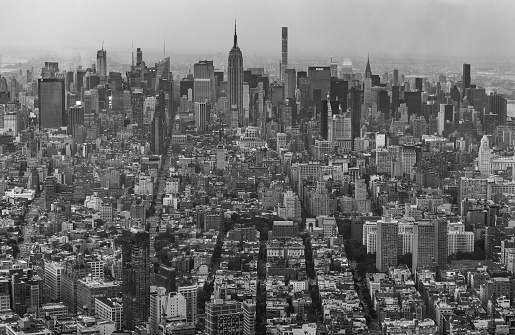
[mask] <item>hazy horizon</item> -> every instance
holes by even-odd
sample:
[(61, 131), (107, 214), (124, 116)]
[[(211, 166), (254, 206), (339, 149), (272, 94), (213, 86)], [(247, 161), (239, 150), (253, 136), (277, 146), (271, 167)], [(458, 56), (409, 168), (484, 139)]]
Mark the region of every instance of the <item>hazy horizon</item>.
[(279, 60), (281, 56), (281, 26), (289, 27), (289, 59), (324, 57), (328, 59), (332, 55), (337, 61), (343, 57), (366, 58), (367, 53), (376, 58), (438, 58), (468, 61), (481, 58), (514, 59), (515, 46), (510, 42), (513, 31), (510, 15), (498, 15), (515, 9), (515, 1), (442, 0), (427, 1), (411, 0), (365, 0), (359, 1), (329, 0), (320, 2), (296, 0), (250, 2), (229, 0), (169, 1), (150, 0), (145, 2), (129, 0), (122, 1), (80, 0), (7, 0), (3, 3), (3, 25), (12, 29), (5, 30), (0, 43), (0, 54), (57, 54), (92, 53), (103, 45), (111, 57), (121, 57), (120, 61), (130, 61), (131, 45), (142, 48), (145, 53), (160, 53), (166, 38), (166, 54), (227, 54), (231, 47), (235, 17), (238, 23), (238, 42), (244, 56), (254, 56)]

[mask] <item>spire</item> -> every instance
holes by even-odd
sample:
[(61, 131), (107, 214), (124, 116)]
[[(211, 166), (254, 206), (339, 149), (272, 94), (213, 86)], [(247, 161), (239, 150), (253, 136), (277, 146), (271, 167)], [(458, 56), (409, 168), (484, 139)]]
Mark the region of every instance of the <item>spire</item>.
[(372, 73), (369, 60), (369, 54), (368, 52), (367, 58), (367, 62), (365, 72), (365, 78), (370, 78), (372, 77)]
[(236, 24), (236, 20), (235, 18), (235, 22), (234, 37), (234, 41), (233, 48), (237, 48), (237, 39)]

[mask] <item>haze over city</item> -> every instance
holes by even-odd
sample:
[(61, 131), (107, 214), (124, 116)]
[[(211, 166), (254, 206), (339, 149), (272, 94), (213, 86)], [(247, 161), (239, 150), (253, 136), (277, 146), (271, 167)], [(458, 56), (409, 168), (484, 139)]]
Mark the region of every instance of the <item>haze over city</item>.
[(279, 30), (282, 25), (290, 28), (290, 58), (312, 56), (358, 57), (364, 58), (367, 52), (376, 57), (467, 58), (513, 58), (515, 44), (511, 42), (514, 32), (511, 16), (499, 13), (515, 13), (515, 1), (445, 0), (423, 1), (414, 0), (366, 1), (331, 0), (325, 1), (288, 0), (284, 1), (267, 0), (261, 1), (208, 0), (192, 1), (148, 1), (58, 0), (42, 1), (36, 0), (20, 1), (2, 0), (2, 24), (4, 33), (0, 42), (0, 51), (5, 55), (13, 51), (61, 53), (80, 50), (95, 50), (101, 47), (102, 41), (111, 54), (130, 53), (132, 43), (150, 52), (162, 50), (164, 38), (168, 54), (227, 52), (230, 42), (227, 38), (233, 32), (233, 20), (237, 18), (241, 49), (248, 55), (279, 57), (277, 46), (280, 42)]

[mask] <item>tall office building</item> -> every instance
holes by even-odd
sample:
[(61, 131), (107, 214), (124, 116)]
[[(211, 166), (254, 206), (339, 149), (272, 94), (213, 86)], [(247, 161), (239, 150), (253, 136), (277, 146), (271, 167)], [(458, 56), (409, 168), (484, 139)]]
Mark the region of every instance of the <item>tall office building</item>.
[(161, 88), (162, 80), (170, 81), (170, 57), (167, 57), (155, 64), (156, 71), (155, 80), (155, 91), (157, 94), (160, 90), (164, 90)]
[(211, 302), (206, 303), (205, 331), (207, 335), (218, 335), (243, 334), (243, 314), (240, 301), (225, 301), (222, 299), (215, 299)]
[(285, 72), (284, 85), (285, 99), (291, 99), (295, 98), (296, 85), (297, 81), (296, 74), (296, 70), (294, 69), (285, 69), (284, 74)]
[(208, 103), (195, 102), (195, 106), (194, 108), (195, 112), (194, 116), (195, 120), (195, 125), (197, 129), (197, 131), (202, 133), (207, 131), (210, 118), (210, 104)]
[(404, 99), (406, 104), (408, 108), (408, 114), (411, 119), (412, 116), (416, 117), (420, 116), (424, 116), (423, 114), (422, 99), (422, 95), (420, 91), (417, 91), (413, 92), (405, 92), (404, 95)]
[(360, 137), (361, 131), (360, 126), (361, 128), (361, 98), (362, 94), (358, 87), (351, 87), (351, 124), (352, 144), (355, 138)]
[[(322, 100), (325, 100), (330, 93), (330, 67), (308, 67), (309, 91), (309, 100), (314, 106)], [(320, 90), (320, 101), (315, 95), (315, 90)]]
[(127, 329), (134, 330), (137, 325), (143, 324), (148, 321), (150, 300), (150, 257), (149, 253), (150, 245), (150, 236), (148, 232), (132, 228), (122, 232), (122, 285), (124, 324)]
[(39, 124), (41, 128), (58, 128), (64, 125), (65, 113), (66, 113), (65, 96), (65, 83), (64, 79), (51, 78), (47, 79), (38, 79), (39, 110)]
[(227, 92), (229, 107), (232, 108), (236, 106), (239, 114), (244, 113), (243, 108), (243, 60), (242, 53), (237, 43), (236, 22), (235, 24), (234, 41), (233, 46), (229, 54), (228, 61), (228, 69)]
[(131, 97), (132, 117), (132, 121), (133, 123), (137, 123), (140, 128), (143, 124), (143, 110), (144, 94), (142, 89), (136, 89), (131, 92)]
[(327, 100), (322, 100), (321, 102), (320, 123), (320, 137), (324, 140), (328, 140), (328, 123), (329, 105)]
[(492, 114), (496, 114), (498, 117), (498, 126), (502, 126), (506, 125), (507, 115), (507, 99), (502, 95), (501, 95), (494, 93), (490, 93), (489, 99), (489, 103), (490, 113)]
[(416, 222), (413, 227), (413, 251), (412, 255), (413, 273), (415, 273), (417, 269), (427, 267), (443, 266), (447, 263), (448, 249), (447, 220), (436, 220), (429, 221), (424, 221)]
[(81, 104), (76, 104), (75, 106), (71, 106), (68, 110), (67, 124), (69, 133), (73, 135), (74, 137), (75, 133), (75, 130), (76, 126), (83, 125), (84, 125), (84, 106)]
[(397, 257), (398, 255), (398, 221), (388, 219), (377, 221), (377, 231), (376, 235), (377, 240), (376, 263), (376, 267), (379, 272), (387, 272), (390, 266), (396, 266), (398, 261)]
[[(208, 79), (210, 83), (209, 88), (210, 86), (210, 94), (208, 98), (213, 102), (217, 102), (216, 95), (216, 86), (215, 73), (214, 68), (213, 61), (204, 60), (194, 64), (194, 79)], [(204, 102), (203, 100), (199, 101), (195, 100), (195, 102)]]
[(288, 27), (282, 27), (282, 51), (281, 72), (281, 77), (282, 81), (285, 81), (285, 72), (288, 67)]
[(101, 79), (102, 80), (106, 80), (105, 79), (107, 75), (107, 63), (106, 52), (107, 51), (102, 48), (102, 50), (97, 51), (97, 64), (96, 69), (98, 74)]
[(48, 288), (50, 293), (50, 298), (52, 302), (61, 302), (61, 282), (63, 271), (63, 267), (60, 263), (53, 261), (48, 261), (44, 263), (44, 271), (45, 269), (44, 276), (45, 284)]
[(463, 97), (465, 97), (467, 93), (467, 89), (469, 89), (471, 84), (470, 65), (471, 64), (463, 64), (463, 75), (462, 73), (463, 79), (462, 77), (463, 83)]
[(399, 80), (398, 71), (399, 70), (395, 69), (393, 71), (393, 86), (398, 86), (399, 84)]
[(206, 78), (198, 78), (200, 79), (195, 78), (194, 81), (193, 92), (194, 102), (205, 103), (207, 99), (208, 100), (212, 101), (212, 82), (210, 79)]

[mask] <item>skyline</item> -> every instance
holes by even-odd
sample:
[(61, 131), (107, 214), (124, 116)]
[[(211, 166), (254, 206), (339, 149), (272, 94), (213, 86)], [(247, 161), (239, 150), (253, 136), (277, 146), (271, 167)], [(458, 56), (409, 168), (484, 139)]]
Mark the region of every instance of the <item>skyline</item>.
[[(122, 8), (120, 2), (50, 0), (43, 2), (30, 0), (22, 5), (16, 1), (4, 2), (5, 13), (20, 13), (26, 22), (44, 22), (43, 18), (51, 17), (57, 12), (61, 23), (39, 24), (36, 30), (31, 24), (20, 24), (19, 15), (9, 15), (3, 19), (5, 27), (14, 27), (11, 34), (4, 35), (0, 45), (3, 54), (38, 51), (50, 53), (57, 52), (61, 53), (100, 49), (102, 45), (113, 55), (117, 53), (130, 53), (132, 44), (149, 52), (162, 52), (165, 38), (167, 54), (225, 53), (230, 50), (234, 18), (238, 21), (239, 44), (245, 56), (253, 55), (281, 59), (281, 26), (289, 27), (289, 52), (291, 60), (297, 57), (365, 57), (368, 52), (375, 57), (450, 58), (454, 59), (489, 58), (511, 59), (515, 51), (515, 46), (507, 42), (513, 30), (508, 15), (499, 17), (497, 13), (515, 8), (515, 3), (507, 1), (490, 2), (457, 0), (417, 1), (400, 0), (388, 1), (326, 1), (321, 4), (308, 1), (275, 1), (250, 2), (240, 9), (233, 0), (210, 1), (184, 2), (180, 1), (166, 2), (150, 0), (142, 11), (135, 1), (124, 1), (123, 13), (116, 12)], [(84, 15), (82, 20), (73, 20), (79, 11), (94, 8), (92, 15)], [(99, 7), (106, 14), (99, 15)]]

